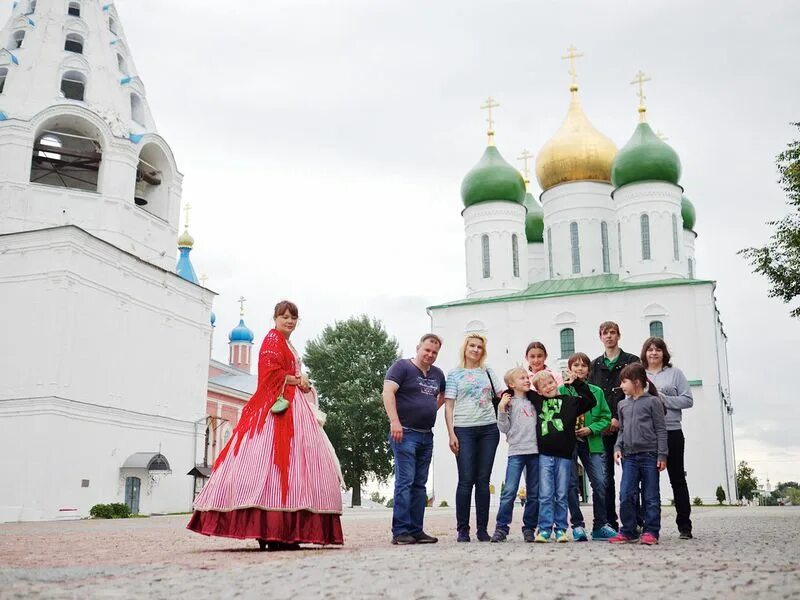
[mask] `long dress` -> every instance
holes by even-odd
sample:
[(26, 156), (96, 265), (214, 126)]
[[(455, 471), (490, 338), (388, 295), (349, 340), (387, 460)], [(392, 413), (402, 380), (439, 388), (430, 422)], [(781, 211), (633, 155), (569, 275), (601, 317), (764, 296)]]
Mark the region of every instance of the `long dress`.
[[(242, 539), (253, 538), (270, 542), (340, 545), (343, 541), (340, 517), (342, 510), (339, 464), (318, 419), (315, 394), (302, 392), (298, 387), (284, 384), (286, 376), (300, 374), (299, 358), (281, 333), (274, 329), (265, 336), (259, 355), (257, 390), (245, 407), (229, 441), (215, 462), (211, 477), (195, 501), (193, 514), (187, 528), (201, 534)], [(283, 413), (275, 414), (269, 410), (282, 392), (291, 405)]]

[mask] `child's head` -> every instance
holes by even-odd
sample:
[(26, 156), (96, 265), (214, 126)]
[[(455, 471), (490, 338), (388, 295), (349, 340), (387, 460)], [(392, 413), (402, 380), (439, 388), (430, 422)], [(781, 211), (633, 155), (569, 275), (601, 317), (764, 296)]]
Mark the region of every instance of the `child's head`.
[(545, 364), (547, 359), (547, 352), (545, 347), (542, 342), (534, 341), (529, 344), (526, 350), (526, 354), (525, 355), (529, 365), (530, 369), (533, 373), (537, 373), (545, 368)]
[(649, 381), (644, 367), (639, 363), (633, 363), (624, 367), (620, 374), (620, 386), (623, 392), (626, 396), (639, 397), (646, 391), (653, 395), (657, 394), (655, 386)]
[(529, 376), (525, 369), (519, 367), (515, 367), (506, 372), (504, 376), (504, 380), (507, 386), (515, 392), (522, 394), (530, 390), (531, 385)]
[(610, 321), (605, 321), (599, 325), (599, 336), (606, 349), (610, 350), (617, 347), (621, 336), (619, 326), (616, 322)]
[(568, 366), (573, 375), (577, 378), (582, 380), (587, 378), (589, 374), (591, 362), (589, 358), (585, 353), (578, 352), (571, 355), (568, 360)]
[(533, 385), (539, 394), (546, 397), (551, 398), (556, 396), (558, 392), (558, 386), (552, 374), (548, 371), (540, 371), (533, 376)]

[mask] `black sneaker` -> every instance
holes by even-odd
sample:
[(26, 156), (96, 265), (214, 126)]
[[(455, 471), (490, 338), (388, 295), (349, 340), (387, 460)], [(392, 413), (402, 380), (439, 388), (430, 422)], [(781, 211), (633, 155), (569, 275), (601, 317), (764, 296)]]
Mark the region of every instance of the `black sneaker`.
[(524, 542), (529, 543), (533, 543), (535, 540), (535, 530), (531, 529), (525, 529), (524, 531), (523, 529), (523, 534)]
[(417, 538), (410, 534), (399, 534), (401, 535), (394, 536), (391, 543), (394, 545), (409, 545), (417, 543)]
[(491, 538), (491, 543), (496, 543), (505, 542), (507, 538), (507, 533), (504, 531), (497, 528)]
[(490, 542), (492, 538), (491, 537), (486, 530), (480, 530), (476, 532), (476, 537), (479, 542)]
[(424, 532), (421, 532), (413, 536), (417, 543), (422, 544), (433, 544), (438, 542), (438, 538), (429, 535)]
[(464, 543), (470, 542), (470, 536), (468, 531), (459, 531), (457, 537), (457, 542)]
[(681, 531), (679, 534), (679, 538), (683, 540), (689, 540), (693, 539), (693, 535), (692, 535), (691, 531)]

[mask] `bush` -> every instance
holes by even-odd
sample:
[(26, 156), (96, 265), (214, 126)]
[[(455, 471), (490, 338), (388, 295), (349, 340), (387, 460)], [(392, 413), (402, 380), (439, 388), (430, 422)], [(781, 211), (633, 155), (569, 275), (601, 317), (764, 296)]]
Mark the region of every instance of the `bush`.
[(449, 507), (449, 503), (448, 505), (447, 501), (442, 501), (439, 506), (440, 507)]
[(698, 496), (693, 499), (693, 505), (696, 506), (703, 506), (703, 502), (702, 498)]
[(90, 516), (94, 518), (110, 519), (115, 518), (128, 518), (131, 516), (131, 512), (128, 506), (123, 503), (112, 503), (108, 504), (97, 504), (90, 508)]
[(381, 495), (380, 492), (376, 491), (371, 494), (370, 499), (374, 503), (383, 505), (386, 501), (387, 500), (385, 496)]
[(394, 502), (393, 498), (390, 498), (386, 503), (386, 507), (391, 508), (393, 508), (394, 504)]
[(726, 494), (722, 486), (720, 485), (719, 485), (716, 490), (716, 498), (719, 504), (720, 505), (721, 505), (725, 502), (726, 498)]

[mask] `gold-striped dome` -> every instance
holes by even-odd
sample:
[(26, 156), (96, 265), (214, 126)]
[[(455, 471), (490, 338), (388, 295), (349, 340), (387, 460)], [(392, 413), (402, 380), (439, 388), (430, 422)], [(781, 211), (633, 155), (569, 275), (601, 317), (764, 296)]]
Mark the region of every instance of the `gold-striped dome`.
[(578, 95), (578, 87), (574, 83), (570, 88), (572, 98), (566, 118), (557, 132), (541, 149), (536, 159), (536, 175), (543, 192), (557, 184), (574, 181), (594, 181), (611, 182), (611, 164), (618, 150), (613, 142), (594, 127), (583, 112)]
[(187, 227), (183, 232), (178, 239), (178, 248), (192, 248), (194, 244), (194, 239), (189, 233)]

